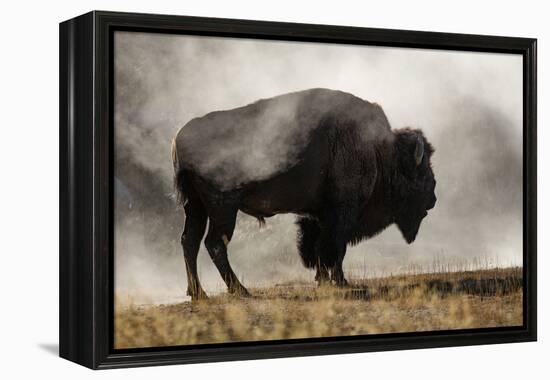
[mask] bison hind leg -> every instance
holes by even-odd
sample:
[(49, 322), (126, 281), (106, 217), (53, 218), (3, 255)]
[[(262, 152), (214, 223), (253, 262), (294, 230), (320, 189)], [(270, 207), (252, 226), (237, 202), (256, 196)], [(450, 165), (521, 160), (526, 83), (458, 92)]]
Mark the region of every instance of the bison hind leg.
[(181, 236), (181, 243), (183, 250), (187, 274), (187, 278), (188, 284), (187, 293), (193, 300), (206, 299), (206, 294), (202, 288), (198, 277), (197, 264), (197, 257), (201, 241), (205, 231), (207, 220), (207, 216), (204, 207), (196, 197), (186, 204), (184, 209), (186, 214), (184, 231)]
[(206, 237), (204, 243), (211, 258), (218, 270), (222, 278), (226, 284), (230, 293), (237, 294), (243, 296), (249, 296), (247, 289), (243, 286), (234, 272), (228, 260), (227, 249), (233, 234), (235, 226), (237, 213), (237, 209), (229, 205), (218, 205), (215, 207), (210, 207), (209, 218), (209, 229)]

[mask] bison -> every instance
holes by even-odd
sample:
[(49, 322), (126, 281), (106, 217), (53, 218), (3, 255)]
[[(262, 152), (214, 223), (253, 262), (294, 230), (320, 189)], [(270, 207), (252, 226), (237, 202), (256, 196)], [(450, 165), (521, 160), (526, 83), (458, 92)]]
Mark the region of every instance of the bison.
[(338, 286), (347, 286), (342, 265), (348, 244), (356, 244), (379, 233), (394, 222), (409, 245), (415, 240), (422, 220), (436, 204), (435, 181), (430, 159), (434, 150), (420, 130), (407, 128), (392, 130), (381, 106), (344, 92), (326, 89), (311, 89), (260, 100), (240, 108), (214, 112), (192, 120), (179, 130), (172, 142), (172, 155), (175, 177), (175, 188), (179, 202), (183, 205), (186, 217), (181, 242), (185, 259), (189, 294), (193, 300), (207, 298), (197, 275), (197, 254), (208, 222), (208, 231), (204, 242), (209, 254), (231, 293), (245, 296), (249, 294), (235, 274), (228, 260), (227, 247), (232, 238), (239, 210), (258, 219), (261, 225), (267, 217), (283, 213), (296, 213), (298, 230), (297, 245), (304, 266), (317, 270), (315, 280), (320, 284), (333, 283)]

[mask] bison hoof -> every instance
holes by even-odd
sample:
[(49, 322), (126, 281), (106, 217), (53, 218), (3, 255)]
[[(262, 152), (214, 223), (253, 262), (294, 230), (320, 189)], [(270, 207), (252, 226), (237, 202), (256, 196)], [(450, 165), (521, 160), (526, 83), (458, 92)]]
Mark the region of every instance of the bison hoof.
[(330, 285), (331, 281), (329, 277), (328, 273), (318, 272), (315, 277), (315, 280), (318, 284), (318, 286), (323, 286)]
[(343, 288), (349, 287), (349, 284), (347, 280), (346, 279), (343, 279), (335, 281), (335, 285), (338, 287)]
[(320, 279), (316, 280), (319, 287), (331, 286), (331, 282), (330, 279)]

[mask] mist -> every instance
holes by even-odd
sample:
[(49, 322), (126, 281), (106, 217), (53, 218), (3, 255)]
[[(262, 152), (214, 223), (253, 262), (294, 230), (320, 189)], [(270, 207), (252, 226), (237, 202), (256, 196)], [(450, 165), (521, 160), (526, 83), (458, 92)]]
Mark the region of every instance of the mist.
[[(115, 285), (117, 297), (129, 297), (138, 302), (170, 302), (186, 299), (186, 276), (182, 251), (179, 242), (184, 220), (183, 210), (177, 208), (173, 196), (173, 172), (170, 152), (171, 140), (188, 121), (213, 111), (235, 108), (266, 98), (294, 91), (322, 87), (348, 92), (382, 107), (392, 128), (410, 127), (421, 128), (436, 150), (432, 162), (436, 180), (437, 205), (424, 220), (415, 243), (407, 245), (394, 225), (375, 237), (349, 249), (343, 266), (347, 275), (376, 276), (439, 265), (462, 267), (479, 262), (493, 266), (522, 265), (522, 56), (515, 55), (253, 40), (127, 32), (115, 32)], [(292, 281), (313, 281), (314, 272), (302, 267), (296, 247), (296, 229), (293, 215), (280, 215), (267, 219), (267, 227), (259, 229), (257, 220), (239, 212), (234, 236), (229, 247), (229, 260), (245, 286), (253, 287)], [(199, 255), (199, 275), (206, 292), (222, 291), (226, 288), (205, 250), (202, 246)], [(259, 167), (255, 159), (254, 173), (265, 174), (273, 168)]]

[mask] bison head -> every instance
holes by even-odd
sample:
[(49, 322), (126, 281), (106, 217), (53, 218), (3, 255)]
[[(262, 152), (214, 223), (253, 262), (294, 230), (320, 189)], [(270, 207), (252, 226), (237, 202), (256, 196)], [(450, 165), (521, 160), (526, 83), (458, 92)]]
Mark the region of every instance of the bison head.
[(427, 215), (427, 211), (433, 208), (436, 202), (435, 189), (436, 183), (432, 169), (430, 159), (434, 150), (420, 130), (414, 130), (407, 128), (396, 131), (394, 158), (397, 168), (394, 183), (394, 190), (395, 194), (394, 201), (394, 213), (395, 221), (405, 240), (410, 244), (415, 240), (422, 221)]

